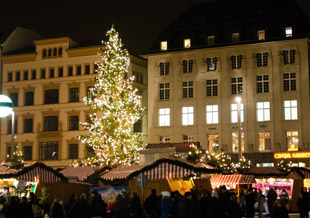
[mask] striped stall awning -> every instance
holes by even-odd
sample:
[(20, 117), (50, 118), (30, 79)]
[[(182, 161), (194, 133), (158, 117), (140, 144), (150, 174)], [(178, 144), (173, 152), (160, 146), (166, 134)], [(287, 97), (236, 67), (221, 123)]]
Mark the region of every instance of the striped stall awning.
[(243, 175), (240, 181), (240, 184), (251, 184), (256, 183), (255, 177), (252, 175)]
[(134, 172), (139, 170), (145, 166), (146, 165), (135, 165), (127, 166), (121, 165), (106, 173), (101, 176), (101, 177), (103, 180), (107, 180), (112, 181), (116, 179), (117, 180), (127, 179), (130, 174)]
[(213, 188), (218, 187), (223, 185), (227, 185), (229, 186), (239, 184), (252, 184), (256, 182), (254, 177), (255, 176), (251, 175), (233, 174), (231, 175), (215, 175), (211, 176), (211, 184)]
[(20, 180), (45, 183), (58, 182), (62, 179), (59, 177), (54, 173), (43, 168), (39, 167), (35, 167), (35, 168), (17, 177)]
[(145, 175), (146, 173), (148, 179), (152, 180), (159, 179), (173, 178), (174, 179), (191, 175), (192, 174), (194, 174), (194, 171), (190, 169), (179, 166), (170, 163), (164, 162), (162, 163), (161, 163), (157, 166), (153, 168), (146, 171), (145, 170)]

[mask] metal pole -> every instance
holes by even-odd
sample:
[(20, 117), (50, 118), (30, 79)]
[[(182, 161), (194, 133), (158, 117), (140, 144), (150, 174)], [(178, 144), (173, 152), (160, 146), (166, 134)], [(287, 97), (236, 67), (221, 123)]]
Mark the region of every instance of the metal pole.
[(241, 99), (237, 101), (238, 105), (237, 103), (238, 117), (238, 155), (239, 161), (242, 157), (242, 153), (241, 138), (242, 131), (241, 130)]
[(11, 141), (11, 154), (10, 158), (12, 159), (15, 151), (15, 144), (14, 140), (15, 132), (15, 114), (13, 110), (12, 112), (12, 118), (11, 133), (12, 134)]

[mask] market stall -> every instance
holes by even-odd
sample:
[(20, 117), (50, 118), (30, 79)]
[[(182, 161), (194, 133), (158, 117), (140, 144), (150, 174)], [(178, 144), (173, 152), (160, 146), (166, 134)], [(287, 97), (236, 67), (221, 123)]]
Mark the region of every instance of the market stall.
[(241, 188), (245, 190), (249, 189), (252, 185), (256, 183), (255, 179), (253, 175), (233, 174), (215, 174), (211, 176), (211, 184), (213, 189), (224, 185), (229, 189), (235, 189), (238, 194)]

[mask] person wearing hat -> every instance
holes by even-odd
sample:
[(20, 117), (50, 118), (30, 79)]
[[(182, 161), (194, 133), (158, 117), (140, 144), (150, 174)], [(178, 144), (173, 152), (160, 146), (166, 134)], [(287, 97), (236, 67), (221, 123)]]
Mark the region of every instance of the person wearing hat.
[(161, 218), (170, 218), (171, 216), (172, 209), (173, 205), (172, 201), (170, 197), (170, 192), (166, 191), (163, 191), (162, 194), (162, 198), (160, 203), (161, 207)]

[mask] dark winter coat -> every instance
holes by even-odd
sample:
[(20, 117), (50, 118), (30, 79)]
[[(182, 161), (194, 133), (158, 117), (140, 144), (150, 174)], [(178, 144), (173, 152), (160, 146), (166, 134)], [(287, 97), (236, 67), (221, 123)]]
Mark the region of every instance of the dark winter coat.
[(209, 204), (208, 212), (208, 216), (207, 217), (217, 218), (221, 218), (225, 217), (225, 213), (223, 209), (222, 207), (221, 209), (221, 205), (219, 199), (218, 199), (215, 197), (211, 197)]
[(51, 212), (50, 210), (51, 218), (63, 218), (65, 217), (64, 210), (63, 206), (57, 202), (54, 202), (51, 207)]
[(229, 215), (229, 218), (242, 218), (242, 215), (239, 203), (238, 203), (234, 201), (230, 201), (228, 204), (228, 208), (227, 211)]
[(89, 217), (89, 206), (86, 200), (82, 198), (76, 201), (76, 202), (71, 208), (68, 213), (67, 217), (70, 218), (82, 218)]
[(197, 210), (194, 205), (192, 201), (191, 200), (187, 198), (183, 198), (179, 203), (178, 206), (178, 210), (179, 218), (193, 218), (198, 217), (195, 215)]
[(157, 203), (157, 202), (159, 199), (157, 195), (155, 194), (151, 194), (145, 201), (143, 205), (144, 209), (148, 212), (146, 213), (150, 215), (155, 207)]
[(90, 204), (90, 217), (96, 217), (98, 216), (105, 217), (106, 213), (106, 205), (104, 201), (102, 199), (100, 195), (95, 195), (92, 200)]
[(171, 215), (173, 204), (171, 199), (169, 198), (163, 198), (160, 203), (161, 207), (161, 218), (169, 218)]
[(247, 217), (254, 217), (254, 211), (255, 213), (254, 206), (254, 205), (256, 201), (255, 197), (253, 193), (250, 193), (245, 195), (246, 209), (246, 213)]

